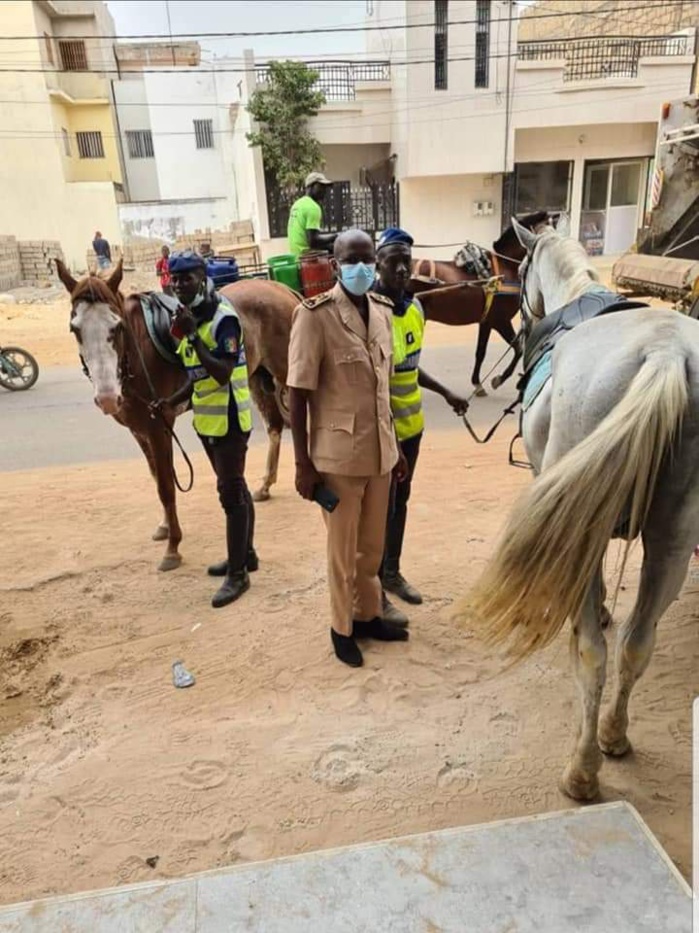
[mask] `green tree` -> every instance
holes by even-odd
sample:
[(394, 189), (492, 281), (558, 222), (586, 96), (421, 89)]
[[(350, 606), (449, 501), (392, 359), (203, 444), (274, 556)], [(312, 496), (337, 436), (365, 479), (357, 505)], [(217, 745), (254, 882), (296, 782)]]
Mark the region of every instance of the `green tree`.
[(324, 92), (314, 89), (319, 76), (318, 72), (308, 68), (303, 62), (277, 61), (269, 63), (267, 83), (251, 95), (247, 110), (259, 125), (259, 130), (245, 134), (250, 145), (261, 147), (266, 172), (285, 188), (300, 185), (308, 173), (323, 167), (324, 163), (319, 142), (309, 133), (307, 125), (308, 118), (317, 114), (325, 101)]

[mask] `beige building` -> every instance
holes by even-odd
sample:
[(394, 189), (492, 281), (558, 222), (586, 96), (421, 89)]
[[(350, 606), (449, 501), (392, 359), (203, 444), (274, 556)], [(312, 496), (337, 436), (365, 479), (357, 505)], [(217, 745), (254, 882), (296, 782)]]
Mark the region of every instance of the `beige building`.
[(0, 44), (0, 123), (3, 142), (0, 163), (0, 235), (11, 235), (20, 240), (59, 240), (68, 262), (78, 269), (85, 268), (85, 256), (97, 228), (114, 244), (120, 241), (117, 201), (120, 196), (122, 177), (111, 98), (110, 80), (116, 68), (111, 42), (101, 37), (114, 34), (114, 24), (105, 3), (80, 0), (5, 0), (0, 5), (0, 34), (22, 38)]

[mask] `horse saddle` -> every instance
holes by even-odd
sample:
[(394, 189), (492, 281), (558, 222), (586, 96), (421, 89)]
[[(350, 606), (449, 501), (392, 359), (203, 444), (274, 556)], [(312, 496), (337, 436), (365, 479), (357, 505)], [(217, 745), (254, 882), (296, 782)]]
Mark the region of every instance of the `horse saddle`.
[(170, 332), (173, 317), (179, 306), (177, 299), (160, 292), (149, 292), (141, 295), (141, 302), (144, 319), (149, 336), (155, 348), (162, 358), (171, 364), (177, 364), (179, 360), (177, 353), (177, 342)]
[(552, 314), (545, 317), (535, 325), (526, 340), (524, 355), (524, 367), (525, 377), (545, 354), (551, 351), (562, 336), (582, 323), (600, 316), (619, 311), (648, 307), (645, 303), (628, 299), (606, 289), (600, 288), (587, 292)]

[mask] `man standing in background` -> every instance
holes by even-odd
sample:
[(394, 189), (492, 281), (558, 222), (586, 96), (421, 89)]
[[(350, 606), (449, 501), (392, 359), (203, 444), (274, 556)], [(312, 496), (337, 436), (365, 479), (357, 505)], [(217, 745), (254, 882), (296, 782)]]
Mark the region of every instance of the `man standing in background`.
[(333, 183), (320, 172), (312, 172), (305, 179), (306, 194), (295, 201), (291, 208), (287, 231), (289, 252), (297, 257), (310, 250), (318, 250), (331, 251), (337, 235), (320, 233), (323, 222), (322, 204), (325, 200), (328, 188)]
[(98, 268), (102, 270), (108, 269), (111, 264), (111, 252), (109, 243), (102, 235), (101, 231), (96, 231), (92, 244), (93, 251), (96, 253)]

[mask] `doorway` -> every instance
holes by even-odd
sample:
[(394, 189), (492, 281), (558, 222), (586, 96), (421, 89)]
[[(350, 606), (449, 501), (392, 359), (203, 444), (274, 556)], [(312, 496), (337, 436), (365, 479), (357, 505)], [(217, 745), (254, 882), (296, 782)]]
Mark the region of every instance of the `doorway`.
[(581, 217), (580, 239), (590, 255), (613, 255), (622, 253), (629, 249), (634, 242), (641, 222), (645, 194), (648, 159), (611, 161), (586, 164), (583, 193), (583, 209)]

